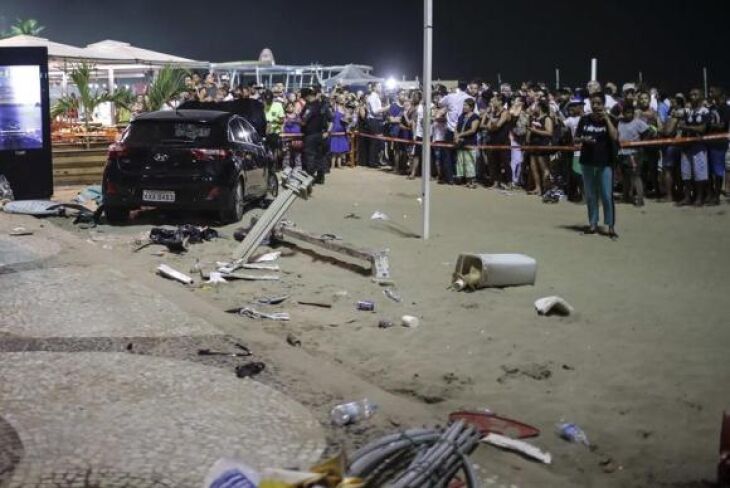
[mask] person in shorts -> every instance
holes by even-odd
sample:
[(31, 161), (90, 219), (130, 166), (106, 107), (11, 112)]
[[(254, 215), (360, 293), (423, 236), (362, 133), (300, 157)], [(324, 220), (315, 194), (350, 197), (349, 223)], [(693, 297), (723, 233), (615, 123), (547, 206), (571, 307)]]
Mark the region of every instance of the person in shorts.
[[(708, 161), (710, 176), (710, 183), (708, 205), (719, 205), (724, 183), (726, 171), (726, 154), (728, 150), (729, 142), (727, 138), (717, 140), (707, 141)], [(709, 108), (710, 116), (710, 120), (708, 130), (708, 134), (728, 135), (730, 131), (730, 108), (727, 104), (727, 99), (723, 89), (719, 87), (711, 87), (709, 94), (711, 104)]]
[[(681, 173), (683, 183), (684, 197), (678, 205), (682, 206), (694, 203), (695, 207), (704, 205), (707, 194), (708, 182), (707, 146), (705, 142), (699, 141), (682, 146)], [(683, 136), (690, 137), (702, 136), (706, 133), (709, 123), (709, 111), (703, 104), (702, 92), (697, 88), (690, 90), (689, 99), (689, 107), (684, 114), (684, 118), (678, 125), (678, 129)], [(692, 197), (694, 192), (694, 202)]]

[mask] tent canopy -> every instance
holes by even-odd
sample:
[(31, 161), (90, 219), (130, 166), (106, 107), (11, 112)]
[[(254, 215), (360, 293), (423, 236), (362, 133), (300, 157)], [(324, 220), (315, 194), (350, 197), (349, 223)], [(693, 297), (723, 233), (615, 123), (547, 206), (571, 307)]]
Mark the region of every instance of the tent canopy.
[(359, 67), (353, 64), (348, 64), (336, 75), (324, 81), (327, 88), (331, 88), (338, 84), (343, 86), (356, 85), (366, 85), (371, 82), (382, 82), (383, 79), (369, 74)]
[[(18, 35), (0, 40), (0, 47), (47, 47), (49, 58), (57, 58), (81, 60), (82, 59), (97, 59), (91, 51), (81, 48), (65, 44), (54, 42), (44, 38), (26, 35)], [(117, 57), (112, 59), (119, 59)]]
[(100, 55), (112, 57), (119, 56), (125, 59), (145, 63), (150, 63), (161, 64), (165, 63), (172, 64), (197, 64), (197, 61), (190, 59), (137, 47), (125, 42), (110, 40), (105, 40), (99, 42), (87, 45), (86, 48), (89, 52)]

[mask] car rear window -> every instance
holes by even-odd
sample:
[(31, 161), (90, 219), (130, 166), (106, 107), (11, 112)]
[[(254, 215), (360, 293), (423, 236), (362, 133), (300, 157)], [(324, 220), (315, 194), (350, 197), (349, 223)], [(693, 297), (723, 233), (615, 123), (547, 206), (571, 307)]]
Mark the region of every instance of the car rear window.
[(202, 147), (208, 147), (223, 144), (223, 132), (220, 126), (216, 124), (182, 121), (170, 121), (150, 120), (148, 121), (137, 121), (132, 123), (123, 140), (126, 145), (166, 145), (187, 144)]

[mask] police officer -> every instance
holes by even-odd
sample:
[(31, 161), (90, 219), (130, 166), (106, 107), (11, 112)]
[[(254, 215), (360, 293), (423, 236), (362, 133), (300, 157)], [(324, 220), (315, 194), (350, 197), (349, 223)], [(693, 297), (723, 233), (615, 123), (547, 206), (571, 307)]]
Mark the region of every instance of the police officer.
[(326, 163), (325, 159), (324, 142), (329, 121), (327, 115), (327, 111), (318, 95), (317, 91), (309, 88), (302, 88), (302, 95), (306, 102), (301, 116), (302, 124), (302, 130), (304, 137), (303, 164), (306, 172), (315, 177), (315, 183), (324, 185), (325, 177)]

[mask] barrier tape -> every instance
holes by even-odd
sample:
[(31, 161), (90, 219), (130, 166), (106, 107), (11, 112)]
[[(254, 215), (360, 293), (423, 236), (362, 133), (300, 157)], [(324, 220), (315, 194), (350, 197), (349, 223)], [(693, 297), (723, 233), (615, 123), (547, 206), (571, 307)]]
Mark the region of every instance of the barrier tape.
[[(698, 142), (725, 140), (730, 139), (730, 134), (722, 133), (695, 137), (660, 138), (648, 140), (619, 143), (620, 148), (643, 147), (656, 147), (668, 145), (683, 145)], [(578, 151), (582, 149), (580, 145), (535, 146), (531, 145), (524, 146), (518, 145), (499, 145), (483, 144), (463, 146), (463, 148), (471, 149), (504, 150), (518, 149), (524, 152), (541, 152)], [(347, 136), (360, 137), (385, 141), (402, 143), (412, 145), (423, 145), (422, 141), (364, 133), (357, 131), (348, 133), (344, 132), (330, 133), (329, 136)], [(431, 143), (431, 147), (456, 148), (455, 144), (437, 141)], [(279, 137), (286, 138), (301, 138), (302, 134), (283, 134)]]

